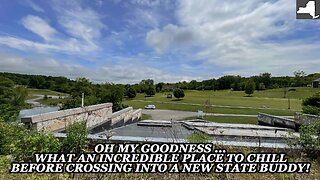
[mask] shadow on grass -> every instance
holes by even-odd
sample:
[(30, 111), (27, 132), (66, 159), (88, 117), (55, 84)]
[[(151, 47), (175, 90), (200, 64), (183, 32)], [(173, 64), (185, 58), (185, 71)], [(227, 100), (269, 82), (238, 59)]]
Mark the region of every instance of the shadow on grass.
[(242, 97), (254, 97), (251, 95), (245, 95)]
[(173, 99), (170, 101), (182, 101), (184, 99)]

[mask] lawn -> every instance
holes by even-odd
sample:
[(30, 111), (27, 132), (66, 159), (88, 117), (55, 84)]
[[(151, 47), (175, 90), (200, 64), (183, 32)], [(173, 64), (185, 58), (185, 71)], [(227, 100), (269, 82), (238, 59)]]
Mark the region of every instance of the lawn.
[[(204, 119), (202, 120), (206, 120), (212, 122), (223, 123), (240, 124), (258, 124), (257, 117), (240, 117), (222, 116), (206, 116), (202, 118)], [(198, 118), (196, 117), (189, 117), (184, 120), (193, 120)]]
[(51, 106), (55, 106), (59, 104), (65, 103), (68, 99), (53, 99), (49, 98), (47, 99), (41, 99), (36, 102), (38, 102), (45, 105)]
[[(293, 115), (295, 111), (301, 111), (301, 107), (302, 99), (306, 98), (319, 91), (319, 89), (307, 88), (295, 88), (295, 91), (290, 91), (286, 94), (291, 98), (283, 98), (284, 94), (283, 89), (276, 89), (261, 91), (255, 91), (252, 97), (247, 97), (243, 91), (232, 91), (228, 90), (216, 91), (199, 91), (191, 90), (185, 91), (185, 98), (181, 100), (178, 100), (174, 98), (170, 99), (166, 98), (166, 93), (158, 93), (152, 97), (145, 97), (144, 94), (137, 94), (137, 97), (133, 100), (125, 100), (124, 104), (138, 108), (143, 108), (145, 105), (152, 104), (156, 105), (158, 109), (168, 109), (177, 110), (194, 111), (203, 110), (207, 112), (234, 114), (256, 114), (259, 112), (267, 113), (277, 115)], [(290, 102), (290, 111), (288, 108)], [(212, 105), (214, 107), (209, 107), (208, 105)]]
[(28, 93), (29, 95), (36, 94), (45, 95), (60, 96), (68, 96), (68, 94), (59, 92), (53, 91), (46, 89), (38, 89), (28, 88)]

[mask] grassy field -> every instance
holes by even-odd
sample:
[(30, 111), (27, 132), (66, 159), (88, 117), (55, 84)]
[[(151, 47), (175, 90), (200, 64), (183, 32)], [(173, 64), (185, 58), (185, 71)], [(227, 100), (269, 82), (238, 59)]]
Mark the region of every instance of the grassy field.
[[(290, 91), (286, 94), (291, 98), (283, 98), (284, 94), (283, 89), (277, 89), (261, 91), (255, 91), (252, 97), (246, 97), (245, 93), (241, 91), (231, 91), (227, 90), (219, 91), (185, 91), (185, 98), (179, 101), (174, 98), (170, 99), (166, 98), (166, 93), (158, 93), (152, 97), (145, 97), (144, 94), (137, 94), (137, 97), (133, 100), (125, 100), (124, 104), (138, 108), (142, 108), (148, 104), (152, 104), (156, 105), (158, 109), (168, 109), (177, 110), (194, 111), (203, 110), (207, 112), (233, 114), (256, 114), (259, 112), (267, 113), (277, 115), (293, 115), (297, 111), (301, 111), (301, 100), (308, 97), (320, 90), (311, 88), (295, 88), (295, 91)], [(290, 111), (288, 108), (290, 101)], [(206, 105), (211, 105), (214, 107), (209, 107)]]
[(49, 99), (41, 99), (36, 102), (38, 102), (45, 105), (51, 106), (55, 106), (59, 104), (65, 103), (68, 99), (53, 99), (47, 98)]
[(28, 88), (28, 93), (29, 95), (36, 94), (45, 95), (60, 96), (68, 96), (68, 94), (59, 92), (53, 91), (46, 89), (38, 89)]
[[(206, 120), (212, 122), (223, 123), (240, 124), (258, 124), (257, 117), (240, 117), (222, 116), (206, 116), (202, 118), (204, 119), (202, 120)], [(184, 120), (193, 120), (198, 118), (196, 117), (189, 117)]]

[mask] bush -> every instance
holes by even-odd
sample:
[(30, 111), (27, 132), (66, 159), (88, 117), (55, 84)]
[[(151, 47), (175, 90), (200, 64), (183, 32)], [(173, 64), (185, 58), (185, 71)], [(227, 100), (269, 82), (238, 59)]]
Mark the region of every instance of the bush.
[(245, 93), (249, 96), (250, 96), (254, 93), (255, 87), (256, 86), (254, 82), (251, 80), (250, 80), (246, 82), (245, 87)]
[(0, 155), (12, 155), (15, 160), (20, 161), (30, 161), (33, 159), (34, 153), (54, 153), (59, 152), (60, 148), (61, 148), (61, 144), (58, 139), (51, 134), (47, 134), (46, 132), (42, 131), (38, 132), (34, 130), (26, 130), (23, 125), (24, 124), (18, 123), (6, 123), (2, 121), (0, 123)]
[(320, 151), (320, 119), (308, 125), (302, 125), (299, 130), (300, 134), (300, 136), (297, 140), (297, 144), (300, 145), (307, 154), (307, 155), (311, 157), (315, 157), (319, 155)]
[(305, 99), (304, 101), (303, 99), (302, 105), (303, 113), (309, 114), (320, 115), (320, 92), (317, 93), (310, 97)]
[(155, 91), (156, 93), (155, 88), (155, 87), (151, 85), (149, 86), (145, 89), (145, 92), (147, 96), (151, 96), (155, 95)]
[(184, 97), (185, 95), (183, 90), (181, 89), (175, 89), (173, 92), (174, 96), (179, 99)]
[(29, 162), (33, 160), (34, 158), (34, 153), (57, 153), (60, 151), (61, 147), (61, 142), (55, 137), (51, 134), (44, 131), (38, 131), (40, 132), (33, 130), (32, 131), (26, 130), (30, 133), (25, 134), (25, 137), (20, 140), (18, 140), (14, 150), (13, 154), (16, 160), (21, 161)]
[(137, 97), (136, 96), (136, 91), (134, 89), (130, 87), (127, 92), (127, 96), (132, 99), (133, 98)]
[(83, 121), (79, 122), (75, 122), (67, 127), (66, 132), (66, 137), (63, 142), (63, 152), (68, 153), (79, 153), (87, 151), (88, 146), (88, 142), (87, 138), (88, 132), (86, 125), (86, 121)]
[(210, 139), (210, 137), (206, 134), (202, 132), (193, 132), (188, 138), (188, 142), (191, 143), (209, 143)]

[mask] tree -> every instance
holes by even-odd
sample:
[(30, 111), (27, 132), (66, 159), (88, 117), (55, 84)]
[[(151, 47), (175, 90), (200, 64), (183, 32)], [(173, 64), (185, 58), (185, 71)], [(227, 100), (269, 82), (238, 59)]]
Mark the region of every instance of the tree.
[(157, 84), (156, 85), (156, 92), (158, 92), (162, 91), (162, 89), (164, 84), (165, 83), (161, 82)]
[(298, 87), (301, 86), (305, 86), (307, 83), (305, 79), (306, 73), (304, 71), (298, 70), (300, 71), (295, 71), (294, 74), (295, 78), (294, 79), (294, 86)]
[(137, 97), (136, 96), (136, 91), (131, 87), (130, 87), (127, 92), (127, 96), (132, 99), (133, 98)]
[(175, 89), (173, 92), (174, 96), (179, 99), (184, 97), (185, 95), (183, 90), (181, 89)]
[(320, 92), (317, 93), (310, 97), (305, 99), (304, 101), (303, 99), (302, 105), (303, 113), (316, 115), (320, 115)]
[(255, 87), (256, 86), (253, 80), (248, 80), (245, 85), (245, 93), (249, 96), (250, 96), (254, 93)]
[(265, 84), (264, 83), (260, 83), (258, 87), (259, 90), (266, 90)]
[(147, 96), (151, 96), (155, 95), (155, 90), (154, 86), (148, 86), (145, 90), (145, 92)]

